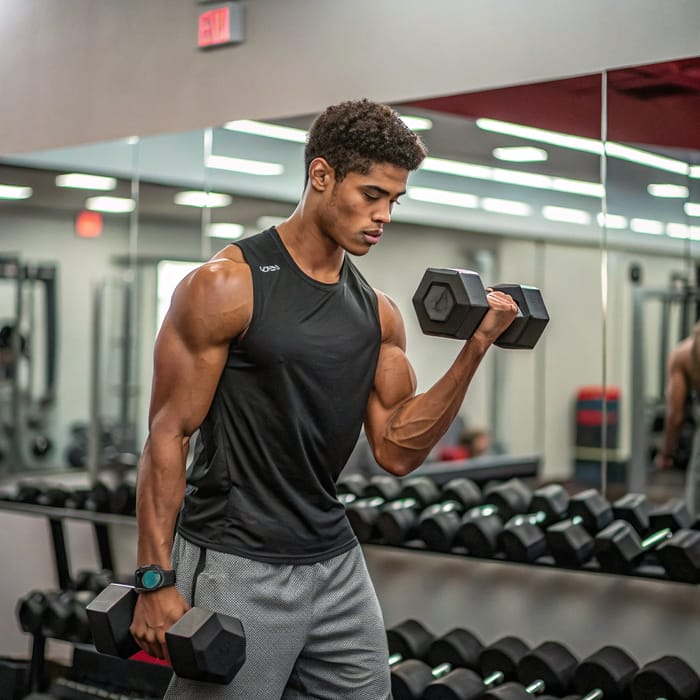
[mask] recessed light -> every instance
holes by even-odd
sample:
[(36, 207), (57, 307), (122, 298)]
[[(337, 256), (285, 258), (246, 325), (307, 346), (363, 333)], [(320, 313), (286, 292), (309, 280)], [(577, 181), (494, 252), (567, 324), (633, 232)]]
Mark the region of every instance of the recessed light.
[(224, 124), (223, 128), (232, 131), (282, 140), (300, 143), (305, 143), (307, 131), (303, 129), (262, 122), (251, 120), (235, 120)]
[(653, 220), (641, 218), (633, 218), (630, 222), (630, 229), (635, 232), (655, 235), (659, 235), (663, 233), (664, 227), (663, 222), (657, 220)]
[(107, 196), (97, 196), (87, 198), (85, 204), (85, 208), (91, 211), (98, 211), (108, 213), (129, 213), (133, 211), (136, 205), (134, 200), (130, 198)]
[(625, 229), (627, 226), (627, 218), (621, 215), (607, 213), (604, 218), (602, 211), (597, 214), (597, 223), (602, 227), (604, 222), (607, 229)]
[(560, 222), (579, 224), (589, 224), (591, 220), (590, 214), (583, 210), (554, 206), (543, 206), (542, 211), (543, 217), (549, 220)]
[(174, 199), (174, 203), (179, 205), (203, 208), (216, 208), (228, 206), (232, 202), (232, 197), (227, 194), (211, 192), (197, 191), (183, 191), (175, 194)]
[(689, 191), (687, 186), (667, 183), (652, 183), (647, 186), (648, 193), (653, 196), (663, 198), (679, 198), (683, 199), (688, 197)]
[(27, 199), (31, 197), (33, 193), (33, 189), (28, 186), (21, 186), (0, 184), (0, 199), (7, 199), (16, 200)]
[(215, 238), (225, 238), (231, 240), (235, 240), (241, 237), (245, 230), (243, 225), (235, 223), (230, 223), (223, 222), (210, 224), (207, 229), (207, 236)]
[(540, 162), (548, 160), (548, 154), (544, 149), (526, 146), (518, 146), (516, 147), (499, 147), (493, 149), (492, 154), (496, 159), (511, 162)]
[(507, 200), (495, 198), (482, 198), (481, 203), (481, 208), (487, 211), (504, 214), (519, 216), (529, 216), (532, 210), (530, 205), (524, 202), (511, 200)]
[(55, 183), (57, 187), (105, 191), (115, 190), (117, 182), (116, 178), (104, 176), (100, 176), (81, 173), (67, 173), (56, 176)]
[(478, 197), (472, 194), (468, 194), (445, 190), (422, 187), (409, 187), (406, 195), (410, 198), (419, 201), (468, 208), (478, 208)]
[(700, 203), (686, 202), (684, 205), (684, 209), (685, 213), (689, 216), (696, 217), (700, 217)]
[(257, 218), (256, 225), (259, 230), (266, 230), (270, 228), (275, 227), (287, 220), (287, 218), (285, 217), (272, 216), (268, 215), (264, 215)]
[(403, 122), (413, 131), (418, 131), (431, 130), (433, 126), (432, 120), (428, 118), (408, 115), (400, 115)]
[(259, 161), (218, 155), (209, 155), (206, 160), (206, 167), (210, 168), (263, 176), (270, 176), (281, 175), (284, 171), (284, 166), (279, 163)]

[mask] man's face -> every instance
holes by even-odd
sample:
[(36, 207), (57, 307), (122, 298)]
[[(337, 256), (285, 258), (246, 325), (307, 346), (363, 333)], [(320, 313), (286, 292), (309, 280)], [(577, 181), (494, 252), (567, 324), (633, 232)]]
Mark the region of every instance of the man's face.
[(334, 180), (325, 195), (320, 210), (320, 222), (323, 233), (334, 240), (338, 245), (354, 255), (364, 255), (378, 242), (383, 232), (384, 225), (390, 222), (392, 210), (401, 195), (405, 194), (408, 170), (388, 163), (374, 164), (367, 175), (351, 172), (340, 182)]

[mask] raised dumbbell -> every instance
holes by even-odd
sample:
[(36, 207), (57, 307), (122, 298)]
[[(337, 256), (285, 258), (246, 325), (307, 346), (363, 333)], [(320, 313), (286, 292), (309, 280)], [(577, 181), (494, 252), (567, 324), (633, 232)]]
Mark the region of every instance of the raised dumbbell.
[[(467, 339), (471, 337), (488, 311), (487, 293), (478, 273), (473, 271), (445, 268), (427, 268), (412, 300), (423, 334), (462, 339)], [(518, 349), (529, 349), (534, 347), (548, 322), (549, 317), (540, 291), (535, 287), (511, 284), (503, 284), (490, 287), (495, 291), (501, 291), (511, 296), (518, 305), (518, 316), (494, 343), (500, 347)]]
[[(212, 612), (194, 606), (164, 634), (174, 674), (184, 678), (213, 683), (228, 684), (245, 662), (246, 643), (244, 631), (241, 622), (232, 616)], [(99, 652), (122, 658), (128, 658), (141, 650), (129, 631), (138, 595), (134, 587), (118, 584), (111, 584), (91, 601), (87, 608), (94, 644)]]
[[(387, 498), (380, 496), (359, 499), (347, 505), (347, 517), (354, 532), (360, 542), (367, 542), (379, 536), (388, 543), (398, 543), (403, 541), (396, 533), (405, 521), (411, 521), (413, 515), (410, 511), (422, 509), (439, 499), (440, 490), (433, 480), (427, 477), (416, 476), (401, 481), (400, 491), (395, 498)], [(384, 516), (387, 510), (392, 512), (392, 516)], [(384, 521), (380, 532), (380, 517)]]
[(632, 680), (631, 685), (631, 695), (634, 700), (657, 700), (661, 698), (668, 700), (696, 700), (700, 695), (700, 677), (684, 660), (678, 657), (667, 655), (645, 664)]
[[(481, 650), (476, 664), (464, 664), (464, 667), (456, 668), (433, 681), (425, 689), (422, 700), (475, 700), (481, 697), (487, 689), (513, 679), (517, 678), (517, 665), (520, 660), (531, 648), (519, 638), (508, 636), (500, 639)], [(480, 675), (474, 671), (479, 669)]]

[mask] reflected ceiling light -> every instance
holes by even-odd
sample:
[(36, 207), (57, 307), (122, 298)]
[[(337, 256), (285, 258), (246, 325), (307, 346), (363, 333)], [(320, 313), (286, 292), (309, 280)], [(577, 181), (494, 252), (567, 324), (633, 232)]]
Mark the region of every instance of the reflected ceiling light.
[(587, 212), (583, 210), (554, 206), (544, 206), (542, 209), (542, 216), (549, 220), (560, 222), (579, 224), (589, 224), (591, 220), (591, 215)]
[(281, 175), (284, 171), (284, 167), (281, 163), (267, 162), (229, 157), (217, 155), (209, 155), (206, 160), (206, 167), (214, 169), (226, 170), (248, 174), (266, 176), (270, 176)]
[(696, 165), (694, 165), (689, 167), (689, 171), (688, 173), (690, 177), (695, 178), (700, 178), (700, 166)]
[(174, 203), (179, 205), (203, 208), (215, 208), (227, 206), (231, 203), (232, 199), (230, 195), (221, 193), (198, 191), (183, 191), (175, 194), (174, 199)]
[(256, 222), (256, 226), (261, 230), (266, 230), (270, 228), (275, 227), (287, 220), (287, 218), (285, 217), (272, 216), (268, 215), (264, 215), (257, 218)]
[(670, 222), (666, 226), (666, 232), (668, 236), (675, 238), (686, 239), (690, 238), (695, 240), (700, 239), (700, 227), (696, 226), (690, 226), (682, 223)]
[(401, 120), (413, 131), (420, 131), (431, 130), (433, 126), (432, 120), (424, 117), (413, 116), (409, 115), (400, 115)]
[(446, 174), (501, 183), (547, 190), (570, 193), (594, 197), (602, 197), (604, 189), (600, 183), (548, 176), (543, 174), (500, 168), (496, 168), (446, 159), (427, 157), (423, 162), (420, 169)]
[(653, 196), (663, 198), (687, 198), (689, 193), (688, 187), (681, 185), (666, 183), (652, 183), (647, 186), (648, 193)]
[(526, 146), (518, 146), (516, 147), (499, 147), (493, 149), (492, 154), (496, 159), (511, 162), (540, 162), (548, 160), (548, 154), (544, 149)]
[(235, 120), (224, 124), (223, 128), (232, 131), (298, 143), (305, 143), (307, 131), (303, 129), (250, 120)]
[(663, 222), (657, 220), (653, 220), (640, 218), (633, 218), (630, 222), (630, 229), (635, 232), (655, 235), (659, 235), (663, 233), (664, 227)]
[(27, 199), (31, 197), (33, 193), (33, 189), (28, 186), (21, 186), (0, 184), (0, 199), (7, 199), (16, 200)]
[(107, 196), (97, 196), (87, 198), (85, 204), (86, 210), (108, 213), (129, 213), (134, 211), (136, 205), (135, 200), (130, 198)]
[(206, 230), (207, 236), (215, 238), (223, 238), (231, 240), (239, 239), (244, 234), (244, 226), (237, 223), (222, 223), (213, 223), (208, 226)]
[(115, 190), (117, 183), (116, 178), (112, 177), (100, 176), (81, 173), (67, 173), (56, 176), (55, 183), (57, 187), (105, 191)]
[(481, 203), (481, 208), (491, 212), (519, 216), (529, 216), (532, 211), (531, 206), (525, 202), (492, 198), (482, 198)]
[[(475, 121), (477, 127), (488, 131), (546, 143), (568, 149), (598, 155), (602, 155), (602, 144), (599, 140), (585, 137), (573, 136), (558, 132), (485, 118), (480, 118)], [(614, 142), (608, 141), (606, 145), (606, 152), (607, 156), (616, 158), (670, 172), (682, 174), (689, 174), (689, 165), (683, 161), (658, 155)], [(692, 176), (700, 177), (700, 174)]]
[(478, 199), (475, 195), (445, 190), (422, 187), (408, 187), (407, 196), (412, 199), (425, 202), (468, 208), (478, 208)]
[(684, 204), (684, 210), (687, 215), (695, 217), (700, 217), (700, 203), (688, 202)]
[(596, 218), (599, 226), (601, 226), (605, 223), (606, 228), (611, 229), (626, 229), (628, 222), (625, 216), (608, 213), (604, 217), (602, 212), (599, 212)]

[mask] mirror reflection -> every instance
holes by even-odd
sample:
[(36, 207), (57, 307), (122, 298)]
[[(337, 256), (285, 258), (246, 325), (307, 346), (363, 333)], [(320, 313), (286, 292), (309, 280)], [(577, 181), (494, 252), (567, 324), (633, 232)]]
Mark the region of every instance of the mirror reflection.
[[(633, 292), (638, 287), (695, 286), (693, 200), (698, 198), (693, 169), (680, 175), (626, 159), (607, 149), (607, 217), (603, 220), (600, 176), (601, 76), (593, 76), (395, 105), (425, 140), (430, 157), (409, 180), (409, 188), (381, 245), (356, 263), (365, 276), (397, 302), (407, 324), (409, 356), (416, 370), (420, 390), (432, 384), (457, 353), (457, 341), (423, 335), (411, 300), (426, 267), (464, 268), (477, 271), (486, 285), (509, 281), (541, 288), (551, 320), (536, 348), (529, 351), (497, 350), (479, 368), (457, 424), (434, 454), (435, 460), (465, 456), (460, 439), (471, 429), (488, 433), (487, 451), (510, 455), (539, 455), (541, 479), (574, 480), (600, 486), (600, 441), (577, 425), (578, 402), (601, 399), (603, 378), (616, 392), (606, 405), (618, 421), (608, 431), (608, 481), (630, 483), (637, 398), (631, 372), (635, 348)], [(205, 130), (140, 138), (135, 159), (134, 144), (115, 142), (2, 158), (2, 184), (22, 184), (31, 173), (32, 198), (2, 204), (4, 258), (57, 266), (54, 400), (41, 402), (50, 386), (48, 285), (38, 279), (23, 286), (21, 329), (31, 342), (6, 332), (2, 389), (4, 471), (82, 468), (88, 463), (86, 433), (92, 400), (91, 368), (98, 364), (100, 417), (107, 433), (99, 460), (127, 463), (144, 440), (153, 340), (173, 286), (182, 275), (228, 242), (275, 224), (289, 215), (303, 188), (303, 142), (313, 114), (264, 122), (238, 121)], [(630, 101), (640, 86), (620, 87), (630, 71), (609, 74), (609, 141), (694, 165), (696, 144), (661, 140), (658, 127), (642, 138), (640, 121), (652, 122), (652, 110), (622, 110), (616, 95), (624, 89)], [(662, 312), (664, 302), (648, 302), (643, 310), (644, 384), (641, 404), (659, 403), (662, 366), (694, 306)], [(101, 233), (91, 238), (77, 233), (77, 217), (97, 191), (58, 189), (54, 178), (72, 172), (115, 178), (112, 195), (133, 200), (133, 184), (138, 182), (137, 220), (128, 212), (102, 211)], [(18, 299), (15, 282), (2, 278), (2, 325), (16, 326)], [(684, 201), (650, 196), (651, 184), (683, 184), (689, 189)], [(606, 226), (608, 285), (603, 291), (601, 280), (601, 224)], [(42, 425), (52, 444), (43, 457), (33, 453), (38, 430), (29, 425)], [(17, 417), (21, 402), (38, 404), (40, 410), (20, 408), (29, 418)], [(667, 121), (668, 131), (681, 140), (679, 122)], [(103, 285), (102, 307), (95, 312), (95, 289)], [(13, 437), (12, 424), (25, 425), (23, 438)], [(77, 426), (83, 450), (73, 450)], [(652, 459), (646, 446), (645, 482)]]

